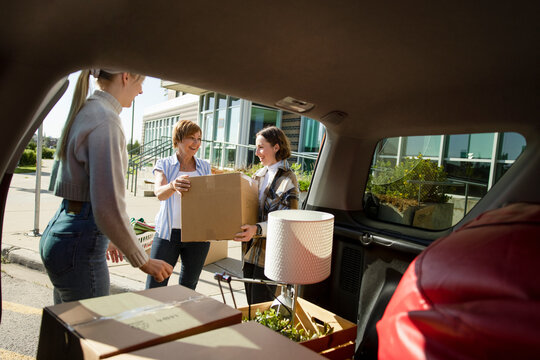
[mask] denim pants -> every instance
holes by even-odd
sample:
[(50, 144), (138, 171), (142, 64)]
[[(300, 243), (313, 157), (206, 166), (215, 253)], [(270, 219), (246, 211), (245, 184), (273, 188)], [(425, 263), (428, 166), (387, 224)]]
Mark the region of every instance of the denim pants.
[[(154, 259), (159, 259), (165, 261), (174, 267), (180, 256), (181, 262), (181, 269), (179, 277), (179, 284), (189, 288), (195, 290), (197, 284), (210, 246), (210, 242), (181, 242), (181, 229), (172, 229), (170, 240), (161, 238), (155, 235), (153, 240), (150, 257)], [(147, 276), (146, 289), (158, 287), (167, 286), (169, 277), (162, 282), (157, 282), (152, 276)]]
[(58, 303), (108, 295), (110, 282), (108, 268), (106, 260), (106, 251), (109, 241), (98, 229), (95, 223), (90, 202), (85, 202), (74, 210), (69, 208), (69, 200), (64, 199), (56, 213), (49, 223), (40, 240), (40, 255), (54, 288), (54, 304)]

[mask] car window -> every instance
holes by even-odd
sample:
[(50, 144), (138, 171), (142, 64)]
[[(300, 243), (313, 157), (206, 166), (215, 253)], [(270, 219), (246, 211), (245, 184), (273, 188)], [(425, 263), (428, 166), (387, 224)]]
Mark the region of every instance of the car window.
[(525, 148), (526, 142), (522, 135), (512, 132), (505, 133), (489, 133), (398, 137), (383, 139), (377, 144), (364, 197), (364, 208), (369, 217), (379, 220), (423, 229), (440, 230), (449, 228), (459, 222), (509, 169)]

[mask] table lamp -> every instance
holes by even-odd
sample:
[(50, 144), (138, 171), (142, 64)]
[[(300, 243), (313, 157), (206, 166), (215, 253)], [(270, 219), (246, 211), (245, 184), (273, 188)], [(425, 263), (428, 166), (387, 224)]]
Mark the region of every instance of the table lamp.
[(295, 320), (297, 291), (299, 285), (311, 284), (323, 281), (330, 275), (334, 219), (332, 214), (317, 211), (305, 210), (281, 210), (268, 213), (268, 218), (264, 275), (272, 280), (294, 285), (292, 300), (290, 291), (286, 291), (280, 296), (286, 304), (292, 302), (292, 320), (293, 326)]

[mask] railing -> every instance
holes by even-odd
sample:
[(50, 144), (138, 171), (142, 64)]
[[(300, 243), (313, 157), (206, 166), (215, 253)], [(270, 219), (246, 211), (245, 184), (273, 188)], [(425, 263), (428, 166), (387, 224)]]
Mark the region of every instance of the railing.
[[(150, 142), (146, 143), (141, 146), (131, 150), (128, 154), (130, 158), (128, 164), (127, 179), (126, 184), (128, 190), (131, 186), (131, 192), (133, 192), (136, 197), (137, 191), (138, 172), (147, 162), (171, 155), (173, 150), (170, 137), (161, 137)], [(131, 185), (130, 182), (130, 175), (131, 177)]]
[[(131, 191), (136, 197), (137, 191), (138, 171), (147, 163), (163, 157), (172, 155), (173, 151), (170, 137), (161, 137), (136, 148), (128, 152), (129, 158), (127, 177), (127, 189)], [(236, 152), (242, 150), (246, 152), (247, 165), (255, 164), (255, 156), (256, 146), (209, 140), (202, 140), (200, 151), (200, 157), (210, 162), (214, 166), (221, 168), (236, 168)], [(317, 158), (317, 154), (311, 153), (306, 153), (292, 152), (291, 156), (288, 160), (302, 164), (301, 165), (300, 171), (311, 171)], [(234, 160), (231, 162), (226, 162), (225, 155), (229, 153), (223, 150), (234, 151)]]
[[(234, 151), (234, 157), (236, 160), (236, 152), (242, 150), (246, 152), (246, 166), (255, 164), (256, 152), (256, 146), (232, 143), (228, 142), (211, 140), (202, 140), (201, 149), (201, 157), (209, 161), (214, 166), (222, 168), (236, 168), (236, 161), (227, 161), (226, 156), (229, 151)], [(318, 155), (315, 153), (308, 153), (292, 152), (289, 161), (302, 164), (301, 165), (300, 171), (312, 171), (313, 167)], [(233, 166), (227, 166), (231, 164)]]

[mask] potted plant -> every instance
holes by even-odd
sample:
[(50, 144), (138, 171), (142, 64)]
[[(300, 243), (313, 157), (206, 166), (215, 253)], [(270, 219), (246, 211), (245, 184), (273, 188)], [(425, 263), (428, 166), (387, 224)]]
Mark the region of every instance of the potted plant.
[[(417, 157), (410, 157), (406, 158), (394, 167), (390, 161), (378, 160), (375, 165), (368, 181), (367, 190), (368, 208), (378, 218), (386, 221), (430, 229), (441, 229), (451, 226), (453, 208), (453, 204), (447, 202), (451, 198), (446, 194), (449, 184), (447, 180), (447, 174), (441, 166), (419, 154)], [(376, 208), (376, 214), (373, 212)]]

